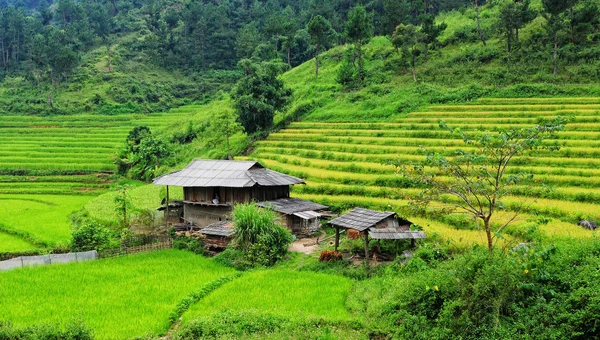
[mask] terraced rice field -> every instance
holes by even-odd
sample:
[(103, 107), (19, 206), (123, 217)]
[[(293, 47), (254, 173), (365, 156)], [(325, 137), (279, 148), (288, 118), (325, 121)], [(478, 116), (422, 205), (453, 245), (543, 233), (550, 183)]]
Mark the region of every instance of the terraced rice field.
[(31, 250), (45, 245), (50, 246), (68, 242), (70, 235), (69, 215), (80, 209), (91, 199), (109, 189), (111, 185), (111, 175), (115, 172), (114, 157), (118, 149), (122, 146), (129, 131), (136, 126), (147, 126), (156, 131), (199, 111), (200, 106), (185, 106), (166, 113), (146, 115), (117, 115), (113, 116), (91, 115), (78, 115), (49, 117), (29, 116), (0, 116), (0, 253)]
[[(517, 225), (525, 227), (529, 218), (539, 215), (551, 217), (553, 222), (541, 228), (548, 236), (560, 236), (589, 237), (595, 234), (580, 228), (575, 224), (582, 218), (600, 221), (600, 102), (600, 98), (541, 98), (495, 99), (489, 98), (467, 105), (435, 105), (386, 122), (299, 122), (280, 132), (271, 134), (267, 140), (259, 142), (251, 157), (274, 169), (307, 179), (307, 186), (294, 188), (294, 196), (314, 200), (342, 208), (358, 205), (381, 209), (401, 211), (418, 189), (397, 189), (405, 186), (404, 179), (396, 174), (396, 168), (384, 164), (390, 160), (399, 160), (407, 163), (423, 159), (422, 148), (450, 155), (458, 149), (469, 149), (459, 137), (439, 128), (439, 121), (444, 120), (452, 127), (459, 127), (468, 133), (517, 126), (531, 126), (559, 115), (573, 117), (566, 130), (546, 143), (560, 147), (559, 151), (541, 151), (532, 156), (516, 158), (511, 173), (526, 171), (535, 174), (535, 183), (546, 183), (555, 189), (549, 193), (541, 189), (541, 185), (532, 189), (525, 186), (516, 191), (516, 196), (507, 198), (505, 202), (509, 210), (522, 198), (535, 200)], [(484, 241), (475, 227), (459, 229), (451, 220), (429, 220), (415, 216), (410, 216), (427, 231), (437, 233), (455, 242), (465, 244)], [(508, 217), (500, 216), (500, 221)]]

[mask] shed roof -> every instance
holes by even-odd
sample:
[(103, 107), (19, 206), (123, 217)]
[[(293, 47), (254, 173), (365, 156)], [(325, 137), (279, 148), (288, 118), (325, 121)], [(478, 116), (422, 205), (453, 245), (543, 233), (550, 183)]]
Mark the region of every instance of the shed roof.
[(319, 218), (323, 215), (319, 213), (314, 211), (301, 211), (303, 212), (299, 212), (293, 213), (293, 215), (305, 220), (311, 220), (317, 218)]
[(329, 224), (339, 227), (358, 230), (359, 231), (364, 231), (376, 225), (387, 218), (396, 216), (396, 212), (382, 212), (370, 210), (362, 208), (356, 208), (346, 214), (336, 218), (330, 221)]
[(328, 206), (323, 205), (309, 201), (297, 198), (284, 198), (276, 200), (266, 201), (257, 203), (258, 206), (266, 208), (270, 208), (277, 212), (289, 215), (299, 212), (308, 211), (316, 211), (328, 209)]
[(262, 165), (255, 161), (204, 160), (196, 159), (182, 170), (161, 176), (155, 179), (153, 183), (157, 185), (164, 185), (186, 187), (231, 187), (235, 188), (252, 187), (256, 185), (265, 186), (280, 186), (306, 183), (301, 179), (264, 168)]
[(210, 225), (200, 230), (199, 233), (206, 235), (216, 236), (220, 236), (229, 237), (235, 234), (235, 230), (231, 222), (221, 221), (223, 222), (218, 222)]
[(425, 233), (420, 231), (402, 231), (396, 228), (384, 228), (380, 229), (369, 229), (369, 236), (374, 239), (422, 239), (426, 238)]

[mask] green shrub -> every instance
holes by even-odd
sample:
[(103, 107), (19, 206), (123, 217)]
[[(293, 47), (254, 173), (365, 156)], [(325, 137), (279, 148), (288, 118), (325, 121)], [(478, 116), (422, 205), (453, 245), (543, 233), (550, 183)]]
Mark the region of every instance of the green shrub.
[(204, 254), (204, 243), (202, 239), (198, 238), (182, 236), (176, 236), (173, 240), (173, 248), (183, 250), (187, 250), (200, 255)]
[(292, 240), (291, 232), (276, 224), (277, 215), (269, 209), (261, 209), (253, 204), (241, 204), (236, 206), (232, 214), (235, 226), (235, 236), (232, 244), (235, 249), (241, 250), (243, 254), (243, 260), (249, 266), (269, 266), (284, 258), (287, 253), (288, 247)]
[(117, 244), (118, 244), (118, 239), (115, 234), (115, 232), (94, 221), (87, 221), (73, 231), (72, 235), (71, 246), (73, 251), (83, 251), (98, 250), (98, 251), (110, 248)]
[(48, 340), (52, 339), (63, 340), (90, 340), (94, 339), (92, 331), (84, 324), (80, 322), (68, 322), (65, 327), (61, 328), (55, 325), (38, 325), (25, 328), (17, 328), (6, 322), (0, 321), (0, 340), (36, 340), (43, 339)]

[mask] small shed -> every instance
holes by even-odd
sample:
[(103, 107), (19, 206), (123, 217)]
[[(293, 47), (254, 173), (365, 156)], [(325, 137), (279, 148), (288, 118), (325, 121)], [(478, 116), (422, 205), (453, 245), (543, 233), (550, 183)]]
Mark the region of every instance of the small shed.
[(365, 258), (368, 258), (369, 235), (374, 239), (413, 239), (425, 238), (425, 234), (421, 232), (414, 232), (410, 231), (411, 222), (405, 219), (398, 217), (395, 212), (383, 212), (359, 208), (355, 208), (349, 212), (330, 221), (327, 223), (336, 228), (335, 241), (335, 251), (339, 246), (339, 233), (341, 228), (346, 229), (353, 229), (363, 233), (365, 241)]
[(271, 209), (279, 214), (283, 224), (287, 226), (292, 233), (297, 236), (301, 236), (308, 235), (319, 230), (321, 216), (328, 215), (324, 212), (330, 207), (298, 198), (282, 198), (276, 200), (266, 201), (257, 203), (258, 206)]
[(199, 233), (204, 235), (205, 237), (204, 241), (205, 245), (208, 249), (218, 249), (218, 250), (227, 248), (233, 237), (235, 230), (231, 222), (221, 221), (223, 222), (217, 222), (206, 227), (200, 230)]

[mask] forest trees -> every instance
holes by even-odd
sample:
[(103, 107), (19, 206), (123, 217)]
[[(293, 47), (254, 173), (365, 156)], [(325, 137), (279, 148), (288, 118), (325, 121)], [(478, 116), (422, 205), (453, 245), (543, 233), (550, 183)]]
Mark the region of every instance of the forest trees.
[(284, 109), (289, 103), (291, 99), (292, 91), (285, 86), (282, 80), (278, 78), (284, 68), (281, 64), (272, 62), (264, 62), (260, 64), (253, 63), (251, 60), (245, 59), (239, 62), (239, 67), (242, 71), (243, 75), (234, 88), (232, 92), (232, 97), (239, 121), (248, 134), (266, 130), (272, 127), (275, 113)]
[(311, 42), (315, 47), (315, 66), (316, 64), (315, 74), (318, 79), (319, 67), (319, 58), (320, 48), (327, 45), (330, 41), (335, 33), (333, 30), (329, 21), (320, 15), (317, 15), (310, 20), (307, 26), (307, 30), (310, 36)]
[(407, 25), (401, 24), (397, 26), (392, 38), (392, 42), (399, 53), (401, 52), (404, 63), (405, 66), (407, 61), (410, 65), (413, 79), (416, 83), (417, 80), (415, 67), (416, 63), (416, 58), (419, 52), (418, 47), (418, 42), (420, 40), (420, 33), (414, 25)]
[(517, 1), (513, 0), (508, 0), (500, 4), (499, 16), (497, 20), (497, 26), (504, 36), (506, 40), (507, 46), (508, 59), (510, 60), (514, 44), (519, 41), (519, 30), (535, 18), (537, 14), (535, 10), (530, 7), (530, 0)]
[(558, 73), (558, 50), (561, 37), (565, 32), (566, 26), (566, 19), (567, 11), (576, 4), (576, 0), (543, 0), (544, 15), (547, 20), (546, 29), (553, 46), (553, 74), (555, 77)]
[(358, 4), (348, 15), (348, 20), (346, 24), (345, 33), (348, 40), (354, 44), (354, 50), (356, 55), (357, 73), (357, 81), (362, 84), (364, 80), (363, 67), (364, 67), (363, 60), (363, 46), (368, 43), (371, 38), (373, 33), (372, 22), (372, 15), (368, 13), (364, 7)]
[(421, 25), (422, 41), (424, 49), (424, 56), (426, 60), (428, 59), (430, 46), (439, 44), (438, 38), (441, 34), (447, 27), (446, 23), (435, 24), (435, 16), (431, 14), (426, 14), (421, 17), (422, 24)]
[(534, 175), (527, 173), (515, 173), (510, 171), (515, 158), (539, 149), (555, 150), (555, 147), (543, 143), (544, 140), (565, 129), (566, 120), (560, 116), (551, 121), (527, 128), (516, 128), (502, 129), (496, 132), (481, 132), (474, 136), (465, 134), (459, 129), (452, 130), (442, 121), (440, 127), (447, 129), (461, 137), (469, 149), (455, 151), (451, 158), (437, 152), (425, 151), (425, 161), (407, 166), (402, 160), (394, 163), (401, 173), (415, 184), (426, 188), (412, 203), (423, 213), (430, 202), (445, 195), (455, 198), (446, 202), (448, 207), (438, 208), (443, 213), (450, 213), (457, 209), (459, 213), (466, 213), (475, 219), (478, 223), (482, 221), (489, 251), (493, 251), (495, 241), (500, 237), (500, 233), (518, 217), (521, 212), (532, 202), (522, 201), (512, 209), (514, 214), (501, 221), (495, 219), (496, 215), (504, 206), (502, 199), (511, 194), (511, 189), (516, 185), (528, 185)]

